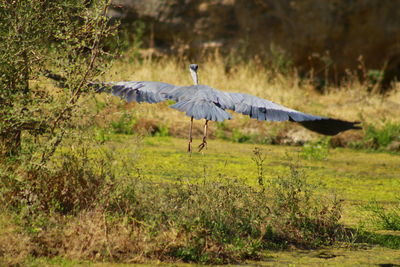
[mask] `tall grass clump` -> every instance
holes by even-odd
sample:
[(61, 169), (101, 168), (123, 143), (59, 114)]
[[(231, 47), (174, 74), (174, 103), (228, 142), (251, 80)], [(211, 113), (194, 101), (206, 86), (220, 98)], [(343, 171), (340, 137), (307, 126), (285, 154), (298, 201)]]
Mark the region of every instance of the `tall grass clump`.
[(387, 149), (389, 145), (395, 142), (400, 142), (400, 123), (388, 122), (383, 125), (384, 126), (379, 128), (370, 124), (366, 129), (364, 140), (365, 145), (367, 148), (378, 149)]
[[(385, 205), (374, 200), (362, 206), (360, 210), (364, 212), (363, 220), (359, 222), (360, 227), (359, 232), (355, 237), (356, 242), (373, 244), (394, 249), (400, 249), (400, 239), (398, 235), (386, 231), (400, 231), (400, 204), (399, 198), (393, 203), (387, 204)], [(367, 231), (368, 227), (375, 231)], [(375, 230), (386, 230), (384, 231), (377, 231)]]
[(400, 231), (400, 198), (395, 204), (390, 207), (385, 207), (381, 204), (375, 201), (373, 201), (363, 207), (363, 209), (367, 212), (369, 216), (368, 215), (369, 220), (374, 227), (381, 230), (389, 230)]

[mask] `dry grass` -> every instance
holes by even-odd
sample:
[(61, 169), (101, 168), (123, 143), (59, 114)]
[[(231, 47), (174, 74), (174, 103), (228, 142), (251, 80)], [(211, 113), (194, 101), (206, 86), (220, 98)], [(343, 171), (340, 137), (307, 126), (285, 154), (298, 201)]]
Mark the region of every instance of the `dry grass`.
[(24, 230), (13, 221), (13, 216), (9, 215), (5, 212), (1, 212), (0, 215), (0, 266), (8, 266), (20, 264), (22, 262), (32, 253), (33, 249), (33, 245), (31, 242), (30, 238), (24, 231)]
[[(285, 75), (268, 70), (256, 61), (240, 64), (227, 71), (224, 61), (220, 56), (205, 58), (199, 65), (200, 83), (226, 91), (249, 93), (304, 112), (324, 116), (328, 116), (353, 121), (361, 121), (364, 126), (373, 125), (379, 128), (389, 121), (398, 122), (400, 115), (400, 83), (397, 83), (394, 89), (386, 95), (373, 94), (369, 92), (369, 85), (360, 83), (356, 77), (351, 77), (346, 81), (342, 83), (341, 87), (326, 87), (323, 94), (315, 90), (310, 80), (300, 78), (294, 71)], [(120, 60), (113, 67), (101, 80), (112, 81), (129, 80), (136, 81), (141, 80), (160, 81), (178, 85), (191, 85), (192, 81), (188, 71), (188, 61), (163, 58), (156, 60), (148, 58), (141, 61)], [(183, 137), (187, 135), (187, 128), (188, 120), (184, 114), (169, 108), (169, 103), (151, 104), (123, 104), (122, 108), (120, 100), (110, 96), (102, 96), (97, 98), (107, 103), (108, 108), (98, 115), (103, 116), (99, 121), (105, 120), (112, 121), (123, 110), (133, 113), (139, 118), (149, 119), (161, 122), (169, 128), (173, 136)], [(234, 119), (223, 124), (226, 130), (230, 135), (235, 128), (246, 134), (268, 135), (269, 129), (275, 129), (275, 134), (285, 143), (299, 143), (295, 140), (300, 139), (300, 143), (305, 141), (319, 139), (320, 135), (312, 133), (293, 123), (273, 123), (258, 122), (240, 114), (234, 114)], [(363, 133), (354, 131), (339, 135), (339, 139), (362, 139)], [(200, 137), (202, 130), (202, 121), (195, 121), (196, 134)], [(216, 123), (211, 123), (211, 135), (216, 132)], [(347, 144), (345, 140), (338, 140), (335, 144)], [(120, 108), (114, 107), (120, 104)]]

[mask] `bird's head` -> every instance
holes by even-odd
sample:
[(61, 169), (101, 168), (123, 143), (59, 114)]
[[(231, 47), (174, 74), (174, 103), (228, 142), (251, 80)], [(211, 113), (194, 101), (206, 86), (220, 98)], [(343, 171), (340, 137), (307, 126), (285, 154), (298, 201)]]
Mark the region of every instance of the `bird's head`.
[(190, 70), (197, 72), (198, 68), (198, 65), (196, 64), (190, 64), (189, 66)]
[(196, 86), (197, 84), (198, 86), (198, 73), (197, 75), (198, 65), (196, 64), (190, 64), (189, 67), (190, 72), (193, 80)]

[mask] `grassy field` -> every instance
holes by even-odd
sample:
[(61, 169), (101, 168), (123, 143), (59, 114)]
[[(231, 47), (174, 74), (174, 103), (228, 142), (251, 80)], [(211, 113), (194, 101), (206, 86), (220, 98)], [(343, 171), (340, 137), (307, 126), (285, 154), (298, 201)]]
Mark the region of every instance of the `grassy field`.
[[(340, 248), (313, 250), (300, 250), (273, 252), (269, 252), (269, 260), (261, 262), (247, 262), (245, 266), (331, 266), (386, 266), (395, 266), (399, 264), (400, 260), (400, 256), (398, 250), (375, 247), (365, 247), (358, 249), (352, 249)], [(117, 267), (132, 266), (129, 264), (105, 263), (94, 263), (82, 261), (75, 261), (58, 258), (50, 260), (48, 259), (38, 259), (30, 263), (30, 266), (83, 266), (104, 267), (108, 266)], [(154, 262), (146, 264), (136, 264), (133, 266), (142, 267), (160, 266), (171, 267), (196, 267), (205, 265), (177, 263), (167, 263)], [(223, 265), (229, 267), (244, 266), (242, 265)]]
[[(302, 147), (266, 145), (241, 144), (217, 140), (210, 140), (206, 151), (202, 153), (195, 152), (191, 155), (186, 152), (186, 140), (169, 137), (150, 137), (140, 138), (128, 135), (112, 135), (109, 142), (97, 146), (97, 154), (91, 157), (97, 157), (103, 153), (112, 153), (116, 156), (111, 164), (120, 175), (129, 171), (133, 177), (161, 182), (175, 183), (179, 181), (201, 183), (204, 179), (217, 180), (223, 177), (242, 180), (254, 187), (258, 187), (258, 174), (253, 152), (256, 146), (267, 156), (263, 165), (266, 187), (274, 177), (284, 176), (290, 171), (288, 166), (294, 162), (300, 166), (310, 183), (318, 185), (318, 199), (338, 197), (343, 201), (342, 217), (339, 221), (348, 227), (358, 228), (363, 225), (364, 229), (375, 231), (374, 224), (365, 223), (372, 219), (361, 207), (374, 199), (388, 207), (398, 201), (400, 176), (400, 155), (384, 153), (369, 153), (347, 149), (329, 149), (324, 159), (314, 159), (312, 152), (307, 152)], [(293, 247), (282, 251), (266, 250), (262, 261), (246, 261), (249, 265), (264, 266), (284, 266), (290, 264), (297, 266), (318, 266), (322, 265), (333, 266), (353, 265), (374, 266), (380, 264), (400, 264), (400, 237), (398, 231), (377, 231), (377, 235), (388, 235), (393, 237), (398, 247), (394, 249), (383, 241), (380, 246), (365, 242), (353, 241), (311, 250), (304, 250)], [(76, 260), (39, 258), (28, 261), (31, 266), (55, 266), (59, 265), (68, 266), (86, 265), (90, 262)], [(103, 263), (92, 266), (126, 266), (123, 264)], [(176, 263), (168, 266), (187, 266), (184, 264)], [(145, 267), (158, 263), (153, 262)]]
[[(222, 123), (211, 123), (207, 151), (186, 153), (189, 118), (168, 107), (171, 103), (149, 104), (129, 104), (106, 94), (85, 96), (80, 100), (81, 112), (76, 113), (73, 125), (52, 159), (39, 173), (23, 166), (13, 169), (13, 162), (0, 173), (2, 179), (0, 225), (0, 264), (18, 264), (35, 266), (54, 265), (72, 266), (79, 265), (108, 266), (116, 262), (129, 263), (191, 262), (212, 264), (247, 263), (259, 266), (296, 265), (357, 265), (400, 264), (400, 188), (400, 156), (397, 145), (400, 140), (400, 85), (384, 96), (370, 92), (370, 85), (361, 83), (354, 78), (343, 83), (341, 87), (327, 86), (324, 93), (316, 91), (310, 81), (299, 78), (296, 73), (274, 73), (257, 64), (241, 64), (226, 71), (223, 60), (217, 57), (200, 63), (200, 82), (220, 89), (250, 93), (305, 112), (344, 119), (362, 121), (363, 130), (347, 132), (333, 138), (326, 138), (305, 130), (293, 123), (274, 123), (258, 122), (237, 114), (234, 120)], [(133, 61), (128, 57), (119, 61), (101, 80), (157, 80), (180, 85), (191, 84), (186, 61), (179, 62), (170, 59)], [(194, 145), (200, 143), (203, 122), (195, 121)], [(31, 82), (47, 83), (51, 91), (51, 82), (44, 80)]]
[[(197, 179), (201, 177), (216, 177), (221, 176), (242, 179), (251, 185), (256, 186), (258, 177), (256, 165), (252, 159), (254, 147), (261, 148), (266, 157), (264, 164), (265, 179), (268, 180), (288, 172), (288, 162), (295, 161), (307, 174), (308, 179), (313, 183), (321, 183), (326, 191), (338, 194), (339, 198), (344, 199), (347, 205), (358, 204), (375, 199), (388, 203), (396, 201), (400, 193), (400, 155), (384, 153), (368, 153), (346, 149), (330, 149), (325, 158), (320, 160), (313, 157), (317, 152), (307, 152), (302, 147), (244, 144), (215, 140), (209, 141), (209, 146), (207, 151), (203, 153), (195, 153), (190, 157), (186, 151), (186, 140), (166, 137), (158, 138), (144, 138), (144, 147), (137, 161), (137, 166), (144, 177), (152, 179), (165, 179), (174, 181), (178, 178), (183, 179)], [(358, 214), (349, 215), (344, 218), (346, 223), (352, 223), (358, 218)], [(127, 141), (123, 143), (122, 149), (126, 150)]]

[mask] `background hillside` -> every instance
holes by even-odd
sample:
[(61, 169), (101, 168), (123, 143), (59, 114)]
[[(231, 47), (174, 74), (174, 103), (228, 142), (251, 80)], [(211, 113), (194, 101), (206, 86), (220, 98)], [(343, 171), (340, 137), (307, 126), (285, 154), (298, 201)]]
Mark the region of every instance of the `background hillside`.
[[(145, 24), (145, 45), (165, 53), (183, 54), (195, 59), (203, 57), (205, 51), (219, 50), (225, 55), (234, 55), (231, 64), (244, 59), (257, 58), (266, 63), (279, 60), (289, 60), (299, 71), (303, 77), (318, 77), (317, 84), (324, 83), (328, 80), (338, 83), (350, 72), (358, 74), (362, 79), (381, 79), (385, 88), (389, 86), (390, 81), (400, 77), (400, 10), (398, 1), (365, 0), (361, 1), (337, 0), (326, 1), (312, 0), (285, 0), (279, 1), (267, 0), (113, 0), (115, 5), (110, 15), (121, 18), (127, 31), (135, 32), (135, 28), (132, 22), (139, 20)], [(385, 71), (384, 77), (379, 77), (379, 71)]]

